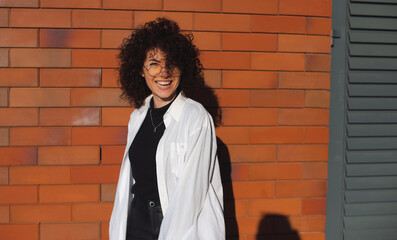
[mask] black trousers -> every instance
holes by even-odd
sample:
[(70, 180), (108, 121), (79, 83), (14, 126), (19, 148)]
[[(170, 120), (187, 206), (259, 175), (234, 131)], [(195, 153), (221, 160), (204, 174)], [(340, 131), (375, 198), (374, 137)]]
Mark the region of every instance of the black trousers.
[(139, 198), (140, 197), (135, 196), (131, 204), (127, 222), (127, 229), (126, 240), (157, 240), (161, 224), (163, 218), (161, 206), (159, 201), (152, 201)]

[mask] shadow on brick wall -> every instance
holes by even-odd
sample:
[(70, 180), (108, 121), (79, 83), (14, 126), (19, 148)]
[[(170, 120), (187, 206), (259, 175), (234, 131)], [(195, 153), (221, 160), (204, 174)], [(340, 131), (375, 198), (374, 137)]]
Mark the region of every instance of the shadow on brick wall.
[(268, 214), (263, 216), (259, 225), (256, 236), (256, 240), (301, 240), (299, 236), (298, 232), (291, 228), (291, 225), (289, 221), (287, 216), (275, 214)]

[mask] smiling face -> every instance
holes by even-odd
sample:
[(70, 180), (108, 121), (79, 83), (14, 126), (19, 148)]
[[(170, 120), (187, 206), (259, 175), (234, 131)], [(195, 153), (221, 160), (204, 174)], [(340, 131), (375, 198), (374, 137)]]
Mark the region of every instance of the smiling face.
[[(164, 106), (173, 100), (176, 95), (177, 91), (180, 81), (180, 71), (178, 68), (174, 68), (172, 71), (168, 71), (165, 67), (166, 63), (165, 56), (164, 52), (158, 49), (148, 51), (144, 64), (143, 71), (143, 76), (145, 79), (147, 85), (151, 91), (153, 95), (154, 107), (157, 108)], [(161, 70), (156, 72), (156, 69)]]

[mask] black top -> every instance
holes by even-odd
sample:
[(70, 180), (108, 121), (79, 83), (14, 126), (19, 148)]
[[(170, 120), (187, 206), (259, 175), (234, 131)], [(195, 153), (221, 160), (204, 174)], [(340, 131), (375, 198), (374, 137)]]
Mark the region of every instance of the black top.
[[(131, 164), (132, 172), (135, 182), (131, 190), (136, 196), (150, 200), (159, 200), (156, 170), (156, 152), (158, 144), (164, 132), (165, 128), (163, 120), (163, 116), (170, 106), (173, 101), (166, 105), (160, 108), (154, 108), (153, 97), (150, 102), (150, 107), (144, 120), (131, 145), (129, 149), (129, 157)], [(156, 126), (156, 132), (154, 130)]]

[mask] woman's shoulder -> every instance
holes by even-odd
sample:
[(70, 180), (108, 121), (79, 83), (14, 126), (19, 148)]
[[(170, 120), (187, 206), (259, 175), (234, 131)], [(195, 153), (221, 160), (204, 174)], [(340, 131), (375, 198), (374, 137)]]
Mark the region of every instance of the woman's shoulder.
[(201, 125), (205, 123), (209, 123), (212, 119), (210, 115), (202, 104), (190, 98), (186, 98), (185, 106), (183, 112), (184, 118), (188, 119)]

